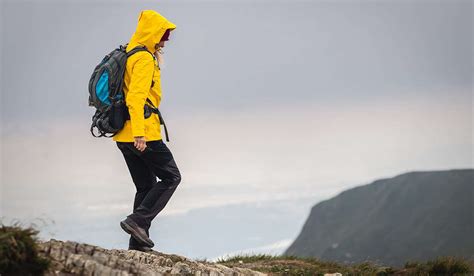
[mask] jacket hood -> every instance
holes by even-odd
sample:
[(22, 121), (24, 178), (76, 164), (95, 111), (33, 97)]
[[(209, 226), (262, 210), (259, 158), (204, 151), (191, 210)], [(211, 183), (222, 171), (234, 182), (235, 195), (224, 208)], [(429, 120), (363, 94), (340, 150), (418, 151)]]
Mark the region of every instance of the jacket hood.
[(137, 44), (145, 45), (150, 52), (155, 52), (155, 44), (159, 43), (162, 37), (167, 29), (174, 30), (177, 26), (171, 22), (157, 12), (153, 10), (145, 10), (140, 13), (138, 20), (138, 24), (136, 30), (131, 39), (129, 43), (130, 48), (137, 46)]

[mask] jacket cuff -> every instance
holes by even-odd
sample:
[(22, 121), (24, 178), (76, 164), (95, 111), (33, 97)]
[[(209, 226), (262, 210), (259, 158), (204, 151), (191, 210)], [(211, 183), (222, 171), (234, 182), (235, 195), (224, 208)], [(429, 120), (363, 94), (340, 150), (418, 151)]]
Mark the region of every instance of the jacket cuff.
[(134, 137), (139, 136), (145, 136), (145, 130), (144, 123), (144, 119), (140, 118), (140, 116), (138, 116), (130, 114), (130, 118), (131, 124), (132, 134)]

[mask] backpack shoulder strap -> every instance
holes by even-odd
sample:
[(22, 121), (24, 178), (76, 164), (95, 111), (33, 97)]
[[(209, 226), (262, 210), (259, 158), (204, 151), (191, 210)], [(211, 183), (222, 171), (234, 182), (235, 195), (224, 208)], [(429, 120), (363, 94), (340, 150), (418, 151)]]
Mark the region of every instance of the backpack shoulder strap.
[(160, 122), (163, 126), (165, 131), (165, 134), (167, 142), (169, 142), (169, 137), (167, 127), (159, 109), (156, 107), (154, 105), (148, 97), (146, 100), (151, 106), (151, 107), (149, 106), (153, 113), (157, 114), (159, 118)]
[[(155, 58), (154, 54), (149, 51), (148, 50), (145, 45), (139, 45), (141, 46), (137, 46), (128, 52), (126, 53), (128, 58), (132, 55), (138, 52), (143, 51), (147, 51), (152, 57), (154, 61), (155, 59)], [(154, 81), (152, 79), (152, 86), (154, 85)], [(128, 46), (128, 42), (125, 46), (125, 49), (127, 44)], [(153, 71), (153, 75), (154, 77), (154, 73)]]
[[(151, 108), (152, 112), (157, 114), (161, 123), (164, 127), (166, 139), (169, 143), (169, 137), (167, 128), (163, 118), (158, 108), (154, 106), (154, 105), (148, 97), (146, 100), (151, 106)], [(155, 56), (144, 46), (138, 46), (134, 48), (127, 53), (127, 58), (136, 53), (140, 51), (145, 51), (149, 52), (152, 56), (154, 60), (155, 58)], [(152, 87), (154, 83), (152, 79)]]
[(149, 51), (148, 50), (146, 47), (147, 46), (137, 46), (128, 52), (127, 53), (127, 58), (136, 53), (142, 51), (146, 51), (151, 54), (154, 59), (154, 55)]

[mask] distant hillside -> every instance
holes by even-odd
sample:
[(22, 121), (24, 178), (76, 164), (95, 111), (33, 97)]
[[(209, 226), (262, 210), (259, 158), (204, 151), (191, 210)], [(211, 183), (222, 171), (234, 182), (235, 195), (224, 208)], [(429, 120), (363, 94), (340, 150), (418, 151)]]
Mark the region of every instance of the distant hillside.
[(377, 180), (370, 184), (348, 190), (331, 199), (321, 202), (314, 206), (300, 234), (283, 255), (310, 256), (328, 260), (351, 263), (369, 260), (388, 265), (397, 266), (403, 265), (407, 261), (422, 261), (444, 255), (462, 256), (474, 259), (473, 195), (474, 177), (474, 170), (470, 169), (457, 170), (407, 173), (388, 179)]

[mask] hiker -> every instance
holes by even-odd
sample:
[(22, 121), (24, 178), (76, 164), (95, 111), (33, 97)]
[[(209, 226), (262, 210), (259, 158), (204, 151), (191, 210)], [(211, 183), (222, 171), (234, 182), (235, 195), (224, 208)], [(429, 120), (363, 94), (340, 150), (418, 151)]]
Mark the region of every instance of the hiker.
[(138, 46), (145, 46), (148, 51), (141, 51), (132, 55), (127, 59), (123, 87), (126, 105), (128, 107), (130, 119), (126, 121), (123, 127), (113, 138), (124, 157), (132, 179), (136, 187), (133, 210), (120, 224), (124, 231), (131, 235), (129, 242), (129, 249), (144, 251), (151, 251), (154, 244), (149, 235), (149, 230), (152, 221), (165, 206), (174, 192), (181, 180), (181, 176), (172, 154), (162, 139), (159, 116), (153, 112), (145, 119), (146, 102), (151, 101), (156, 108), (160, 105), (162, 95), (160, 81), (160, 71), (158, 57), (165, 45), (165, 41), (169, 40), (170, 33), (176, 26), (154, 10), (145, 10), (140, 13), (137, 27), (126, 48), (127, 52)]

